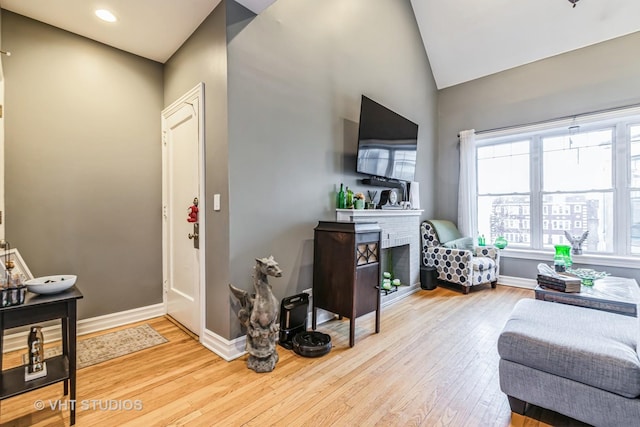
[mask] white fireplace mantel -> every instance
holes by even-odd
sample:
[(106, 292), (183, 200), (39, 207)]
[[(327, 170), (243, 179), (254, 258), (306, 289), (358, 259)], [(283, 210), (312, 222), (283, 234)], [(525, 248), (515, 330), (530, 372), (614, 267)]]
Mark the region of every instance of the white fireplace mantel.
[(372, 217), (387, 217), (410, 216), (419, 216), (425, 211), (416, 209), (336, 209), (338, 217), (337, 220), (341, 221), (341, 215), (347, 221), (352, 217), (356, 218), (365, 217), (363, 218)]

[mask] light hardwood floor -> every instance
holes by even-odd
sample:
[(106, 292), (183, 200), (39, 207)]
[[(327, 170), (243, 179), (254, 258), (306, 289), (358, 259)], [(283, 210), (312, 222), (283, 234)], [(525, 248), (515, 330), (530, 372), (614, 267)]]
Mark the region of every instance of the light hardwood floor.
[[(246, 368), (246, 356), (231, 362), (226, 362), (205, 348), (164, 317), (146, 321), (171, 342), (78, 371), (77, 426), (269, 426), (513, 426), (584, 425), (561, 415), (534, 407), (524, 416), (512, 414), (498, 383), (497, 336), (517, 300), (533, 297), (533, 291), (503, 286), (493, 290), (488, 286), (464, 295), (459, 291), (444, 288), (416, 293), (382, 310), (381, 332), (375, 335), (373, 313), (356, 320), (356, 346), (348, 347), (348, 320), (336, 320), (320, 325), (318, 330), (331, 334), (334, 348), (327, 356), (313, 359), (301, 357), (279, 346), (280, 360), (272, 373), (258, 374)], [(1, 402), (0, 426), (68, 426), (68, 410), (51, 409), (52, 404), (63, 398), (61, 383)], [(4, 367), (19, 365), (19, 353), (9, 353)], [(33, 405), (38, 401), (44, 402), (46, 409), (37, 411)], [(142, 409), (129, 409), (136, 401), (140, 402)]]

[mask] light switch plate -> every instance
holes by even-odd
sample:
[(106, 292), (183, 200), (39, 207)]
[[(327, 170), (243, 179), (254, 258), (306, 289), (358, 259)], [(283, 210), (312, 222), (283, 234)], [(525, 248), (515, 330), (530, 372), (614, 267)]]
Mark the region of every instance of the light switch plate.
[(213, 205), (214, 211), (220, 211), (220, 194), (214, 194)]

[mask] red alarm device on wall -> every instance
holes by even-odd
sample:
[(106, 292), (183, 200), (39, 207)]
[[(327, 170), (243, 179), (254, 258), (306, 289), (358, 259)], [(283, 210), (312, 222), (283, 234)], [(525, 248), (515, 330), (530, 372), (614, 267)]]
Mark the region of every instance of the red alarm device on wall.
[(196, 197), (193, 202), (193, 205), (188, 208), (188, 216), (187, 221), (190, 223), (194, 223), (198, 222), (198, 214), (199, 210), (198, 205), (198, 200)]

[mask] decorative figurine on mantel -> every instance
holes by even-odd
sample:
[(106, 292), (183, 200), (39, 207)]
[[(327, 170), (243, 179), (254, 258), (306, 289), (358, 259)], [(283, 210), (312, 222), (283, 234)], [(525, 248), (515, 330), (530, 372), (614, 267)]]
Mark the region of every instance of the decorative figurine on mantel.
[(275, 259), (271, 256), (267, 258), (256, 258), (256, 265), (253, 273), (255, 294), (251, 294), (229, 284), (230, 290), (239, 301), (242, 307), (238, 312), (238, 318), (247, 331), (246, 338), (246, 349), (249, 354), (247, 362), (247, 367), (259, 373), (270, 372), (274, 369), (279, 358), (276, 347), (279, 329), (279, 304), (272, 292), (272, 288), (268, 281), (268, 276), (281, 277), (282, 271)]
[(587, 229), (581, 236), (572, 236), (568, 231), (564, 231), (565, 236), (570, 243), (572, 248), (572, 253), (575, 255), (582, 255), (582, 250), (581, 246), (588, 236), (589, 232)]

